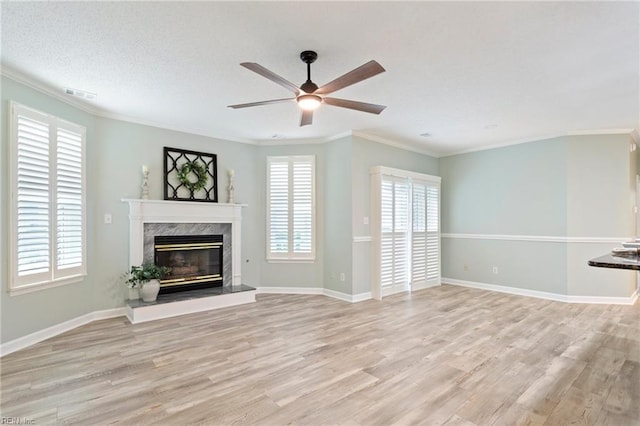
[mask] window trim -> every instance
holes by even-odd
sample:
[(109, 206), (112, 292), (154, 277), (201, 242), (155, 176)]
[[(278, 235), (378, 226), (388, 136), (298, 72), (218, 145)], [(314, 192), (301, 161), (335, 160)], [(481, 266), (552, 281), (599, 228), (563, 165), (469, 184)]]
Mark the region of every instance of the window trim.
[[(266, 156), (266, 206), (265, 223), (266, 221), (265, 255), (267, 263), (314, 263), (316, 260), (317, 229), (316, 176), (316, 155), (292, 155), (288, 156)], [(271, 244), (270, 233), (271, 229), (270, 212), (270, 187), (271, 181), (270, 176), (271, 162), (280, 162), (287, 161), (289, 165), (289, 176), (292, 177), (292, 165), (297, 161), (311, 162), (312, 171), (311, 194), (312, 192), (311, 215), (311, 253), (306, 253), (302, 254), (291, 252), (274, 254), (270, 250)], [(288, 229), (289, 239), (291, 245), (291, 237), (292, 230), (290, 221)], [(293, 198), (289, 202), (289, 214), (292, 215)], [(288, 188), (291, 195), (293, 190), (293, 182), (289, 181)]]
[[(9, 133), (8, 155), (9, 187), (9, 237), (8, 248), (9, 252), (8, 279), (7, 290), (10, 296), (25, 294), (41, 290), (75, 283), (82, 282), (87, 275), (87, 206), (86, 197), (87, 193), (86, 138), (86, 128), (80, 125), (23, 105), (14, 101), (9, 101), (8, 129)], [(18, 123), (17, 118), (19, 114), (45, 122), (49, 127), (49, 162), (50, 166), (49, 177), (49, 202), (50, 208), (49, 217), (50, 227), (49, 231), (50, 247), (50, 254), (48, 278), (30, 281), (19, 278), (17, 268), (17, 242), (18, 230), (17, 195), (18, 173), (17, 161), (18, 157)], [(56, 276), (57, 266), (56, 250), (57, 244), (55, 228), (56, 214), (56, 203), (54, 199), (57, 193), (57, 169), (56, 165), (57, 157), (57, 128), (59, 128), (79, 133), (81, 137), (81, 173), (82, 237), (81, 264), (78, 268), (78, 272), (68, 275)]]

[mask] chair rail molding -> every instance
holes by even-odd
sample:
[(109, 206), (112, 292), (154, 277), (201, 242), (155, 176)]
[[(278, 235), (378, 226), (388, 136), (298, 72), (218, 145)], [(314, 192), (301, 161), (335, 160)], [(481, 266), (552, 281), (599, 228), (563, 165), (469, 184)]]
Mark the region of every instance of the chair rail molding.
[(615, 237), (582, 237), (560, 236), (519, 235), (501, 234), (481, 234), (459, 233), (441, 233), (441, 238), (456, 239), (498, 240), (511, 241), (553, 242), (560, 243), (587, 243), (600, 244), (604, 243), (619, 244), (627, 241), (631, 238)]

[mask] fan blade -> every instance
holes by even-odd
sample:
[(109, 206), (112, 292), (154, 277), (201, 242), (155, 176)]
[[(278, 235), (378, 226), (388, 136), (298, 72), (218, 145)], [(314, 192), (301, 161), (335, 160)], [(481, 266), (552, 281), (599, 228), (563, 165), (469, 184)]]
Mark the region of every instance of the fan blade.
[(295, 100), (295, 98), (285, 98), (283, 99), (279, 99), (255, 102), (242, 104), (230, 105), (228, 107), (236, 109), (241, 108), (251, 107), (265, 105), (285, 102), (293, 100)]
[(323, 98), (324, 103), (334, 106), (351, 109), (374, 114), (379, 114), (387, 107), (385, 106), (379, 105), (361, 102), (349, 100), (327, 97)]
[(300, 92), (299, 88), (287, 80), (283, 78), (262, 66), (256, 63), (249, 62), (245, 62), (240, 64), (242, 66), (272, 81), (291, 91), (295, 94), (298, 95)]
[(300, 127), (312, 124), (313, 112), (313, 110), (303, 110), (302, 113)]
[(326, 95), (374, 76), (385, 71), (385, 70), (379, 63), (374, 60), (372, 60), (324, 85), (314, 92), (314, 94)]

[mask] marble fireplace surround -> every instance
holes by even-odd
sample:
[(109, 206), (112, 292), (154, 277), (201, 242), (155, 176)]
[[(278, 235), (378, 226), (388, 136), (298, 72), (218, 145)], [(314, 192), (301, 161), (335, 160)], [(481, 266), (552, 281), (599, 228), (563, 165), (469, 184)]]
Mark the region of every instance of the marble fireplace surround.
[(223, 235), (223, 257), (222, 273), (223, 279), (222, 286), (228, 286), (232, 285), (232, 258), (233, 260), (231, 237), (232, 239), (232, 225), (229, 223), (143, 223), (144, 246), (143, 251), (143, 263), (154, 263), (154, 251), (155, 241), (154, 237), (159, 236), (182, 236), (205, 235)]
[[(160, 295), (156, 302), (127, 301), (125, 307), (126, 316), (132, 324), (254, 302), (256, 289), (241, 284), (241, 209), (247, 205), (197, 202), (154, 200), (124, 199), (129, 205), (130, 212), (129, 216), (130, 222), (129, 261), (131, 265), (139, 265), (152, 259), (153, 242), (153, 234), (159, 232), (172, 234), (184, 232), (189, 235), (195, 235), (199, 232), (210, 233), (222, 233), (225, 239), (223, 251), (231, 252), (229, 265), (223, 265), (223, 286), (206, 289)], [(145, 252), (145, 238), (147, 248)]]
[[(131, 199), (124, 199), (129, 205), (130, 232), (129, 247), (129, 259), (130, 265), (138, 265), (152, 260), (153, 252), (152, 240), (155, 235), (172, 235), (185, 232), (183, 235), (196, 235), (200, 233), (220, 233), (224, 235), (225, 241), (223, 248), (225, 254), (230, 254), (231, 261), (225, 260), (223, 267), (223, 277), (226, 276), (222, 284), (226, 286), (239, 286), (241, 282), (241, 230), (242, 208), (247, 205), (235, 204)], [(229, 233), (231, 238), (227, 243)]]

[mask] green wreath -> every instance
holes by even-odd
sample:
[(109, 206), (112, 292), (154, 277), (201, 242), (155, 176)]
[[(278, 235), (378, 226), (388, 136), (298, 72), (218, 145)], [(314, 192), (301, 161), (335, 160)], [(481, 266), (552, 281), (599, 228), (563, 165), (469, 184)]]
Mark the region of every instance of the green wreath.
[[(188, 161), (181, 166), (177, 174), (178, 180), (191, 192), (199, 191), (204, 188), (208, 180), (208, 176), (204, 166), (200, 163), (196, 161)], [(195, 182), (190, 180), (190, 176), (193, 172), (197, 179)]]

